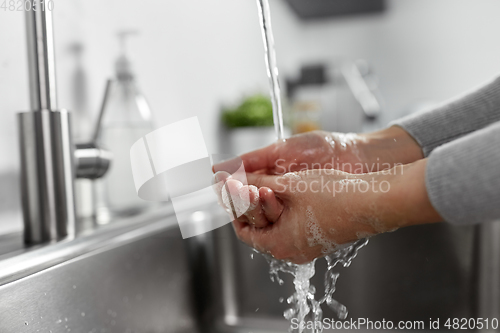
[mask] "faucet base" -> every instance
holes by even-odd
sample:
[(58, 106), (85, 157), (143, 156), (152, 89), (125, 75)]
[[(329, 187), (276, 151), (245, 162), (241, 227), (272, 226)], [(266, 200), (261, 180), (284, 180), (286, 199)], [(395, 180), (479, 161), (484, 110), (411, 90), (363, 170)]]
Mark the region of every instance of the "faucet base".
[(58, 240), (67, 237), (73, 237), (75, 228), (74, 179), (75, 175), (74, 164), (74, 148), (71, 140), (70, 113), (66, 110), (51, 111), (47, 110), (39, 110), (18, 113), (18, 120), (20, 140), (22, 207), (23, 211), (25, 228), (24, 235), (25, 243), (34, 244)]

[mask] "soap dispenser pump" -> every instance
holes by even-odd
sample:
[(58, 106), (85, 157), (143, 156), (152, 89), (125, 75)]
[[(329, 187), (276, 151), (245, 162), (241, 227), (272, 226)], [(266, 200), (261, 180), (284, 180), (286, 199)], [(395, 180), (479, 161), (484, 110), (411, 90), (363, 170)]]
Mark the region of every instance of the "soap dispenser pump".
[(130, 148), (135, 141), (154, 130), (153, 120), (151, 110), (145, 98), (140, 91), (136, 82), (131, 63), (126, 52), (126, 44), (128, 37), (135, 35), (137, 31), (122, 31), (118, 33), (121, 51), (115, 63), (115, 78), (108, 80), (101, 108), (98, 126), (94, 137), (97, 142), (113, 154), (113, 161), (109, 171), (105, 177), (96, 184), (96, 206), (97, 222), (102, 223), (107, 223), (114, 217), (135, 214), (147, 208), (151, 203), (141, 200), (136, 192), (132, 174), (130, 159)]

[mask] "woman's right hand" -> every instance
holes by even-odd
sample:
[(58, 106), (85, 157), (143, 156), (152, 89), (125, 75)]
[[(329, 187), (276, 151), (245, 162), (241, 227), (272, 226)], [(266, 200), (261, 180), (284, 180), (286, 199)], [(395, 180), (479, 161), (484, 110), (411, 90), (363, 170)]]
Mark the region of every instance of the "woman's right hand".
[[(241, 155), (246, 173), (261, 173), (274, 175), (313, 169), (334, 169), (355, 174), (380, 171), (391, 168), (398, 164), (405, 164), (413, 162), (424, 157), (420, 147), (408, 133), (401, 128), (394, 126), (378, 132), (366, 134), (353, 134), (333, 133), (322, 131), (315, 131), (297, 135), (285, 140), (274, 143), (269, 146)], [(214, 166), (214, 171), (228, 171), (231, 160)]]

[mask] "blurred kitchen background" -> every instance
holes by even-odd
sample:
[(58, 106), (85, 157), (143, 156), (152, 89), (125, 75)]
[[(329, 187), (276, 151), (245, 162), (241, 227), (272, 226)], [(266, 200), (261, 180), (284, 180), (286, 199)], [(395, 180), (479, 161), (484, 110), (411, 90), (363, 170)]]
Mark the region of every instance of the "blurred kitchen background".
[[(140, 32), (129, 40), (126, 48), (141, 88), (149, 102), (159, 126), (193, 116), (199, 117), (209, 151), (216, 152), (220, 105), (238, 101), (243, 95), (268, 92), (261, 35), (255, 2), (250, 0), (184, 1), (161, 1), (145, 0), (138, 2), (83, 0), (55, 1), (54, 19), (59, 105), (74, 112), (78, 121), (75, 131), (82, 138), (89, 136), (100, 106), (107, 78), (114, 75), (114, 62), (119, 53), (117, 32), (126, 29)], [(271, 5), (278, 60), (283, 90), (286, 78), (296, 77), (303, 65), (322, 63), (330, 64), (336, 61), (363, 59), (368, 61), (377, 77), (380, 94), (383, 98), (383, 124), (423, 105), (443, 101), (472, 87), (500, 72), (500, 44), (495, 42), (500, 26), (497, 15), (500, 11), (500, 2), (493, 0), (387, 0), (385, 12), (308, 21), (300, 20), (285, 0), (272, 0)], [(29, 110), (28, 81), (24, 19), (24, 13), (0, 10), (0, 110), (0, 172), (19, 169), (15, 118), (15, 111)]]
[[(255, 2), (250, 0), (186, 1), (160, 1), (146, 0), (139, 2), (85, 0), (55, 1), (54, 22), (59, 106), (73, 111), (74, 132), (78, 141), (85, 141), (90, 137), (104, 93), (106, 79), (114, 76), (114, 64), (121, 51), (117, 34), (121, 31), (137, 31), (127, 40), (126, 50), (141, 89), (150, 104), (156, 125), (160, 126), (193, 116), (199, 117), (209, 153), (229, 149), (220, 145), (221, 138), (220, 111), (227, 105), (234, 106), (246, 96), (268, 93), (262, 42)], [(383, 126), (393, 119), (452, 97), (490, 78), (500, 71), (500, 44), (495, 42), (500, 25), (497, 15), (500, 10), (500, 3), (495, 0), (386, 0), (383, 11), (313, 20), (301, 20), (286, 0), (273, 0), (271, 4), (272, 16), (283, 95), (292, 82), (300, 80), (301, 68), (322, 65), (330, 81), (323, 90), (335, 105), (301, 105), (306, 111), (319, 109), (322, 115), (319, 120), (327, 130), (356, 131), (369, 130)], [(1, 9), (0, 15), (0, 117), (0, 172), (9, 188), (17, 189), (17, 179), (10, 176), (19, 170), (18, 143), (16, 131), (15, 112), (29, 110), (28, 81), (24, 17), (24, 12)], [(339, 81), (338, 70), (346, 63), (362, 60), (360, 71), (369, 75), (369, 84), (382, 106), (376, 121), (363, 121), (359, 104)], [(18, 196), (9, 191), (3, 201), (3, 208), (18, 207)], [(343, 127), (339, 114), (348, 122)]]
[[(400, 0), (372, 1), (385, 6), (376, 12), (308, 20), (300, 19), (286, 0), (271, 0), (272, 20), (284, 97), (294, 88), (294, 98), (315, 98), (326, 93), (327, 104), (299, 103), (317, 123), (329, 130), (363, 131), (376, 129), (399, 117), (446, 100), (479, 84), (500, 72), (500, 45), (498, 41), (500, 4), (499, 0)], [(54, 24), (59, 106), (73, 111), (74, 132), (78, 141), (88, 140), (94, 127), (103, 96), (107, 79), (115, 75), (115, 61), (120, 54), (119, 31), (137, 31), (127, 42), (126, 51), (142, 92), (149, 102), (157, 127), (194, 116), (198, 116), (209, 153), (222, 152), (221, 139), (226, 132), (221, 124), (221, 110), (237, 106), (244, 98), (258, 94), (268, 96), (268, 83), (256, 4), (254, 0), (202, 0), (164, 1), (73, 0), (54, 2)], [(377, 319), (390, 314), (395, 318), (409, 319), (432, 316), (470, 316), (477, 313), (477, 258), (490, 258), (478, 250), (476, 227), (454, 228), (443, 224), (436, 227), (425, 227), (398, 231), (397, 237), (383, 235), (372, 240), (369, 248), (339, 280), (338, 297), (358, 316), (369, 315)], [(24, 13), (0, 8), (0, 169), (0, 235), (5, 229), (22, 230), (19, 187), (19, 155), (16, 112), (30, 110)], [(290, 294), (290, 280), (285, 291), (268, 282), (267, 265), (263, 259), (250, 260), (250, 249), (232, 244), (240, 250), (220, 252), (234, 254), (244, 268), (223, 268), (221, 276), (236, 276), (234, 270), (241, 274), (240, 309), (243, 314), (271, 314), (280, 319), (283, 310), (277, 304), (278, 297)], [(163, 270), (178, 277), (171, 282), (162, 276), (158, 285), (150, 281), (151, 274), (144, 274), (136, 285), (153, 285), (150, 295), (157, 295), (156, 286), (169, 282), (165, 292), (172, 304), (184, 298), (183, 289), (188, 268), (195, 271), (205, 267), (191, 257), (189, 268), (180, 254), (186, 244), (197, 245), (186, 256), (211, 256), (208, 245), (199, 246), (197, 238), (183, 243), (179, 241), (163, 242), (168, 246), (176, 246), (174, 250), (144, 249), (144, 255), (158, 253), (158, 262), (170, 265)], [(358, 66), (359, 72), (380, 104), (380, 113), (371, 120), (364, 116), (360, 106), (339, 74), (346, 64)], [(309, 83), (330, 79), (321, 89), (295, 85), (305, 77)], [(498, 288), (491, 292), (490, 284), (484, 283), (483, 294), (499, 295)], [(314, 283), (321, 286), (322, 275), (318, 274)], [(498, 287), (496, 270), (491, 283)], [(217, 232), (227, 232), (232, 237), (231, 229), (222, 228)], [(126, 280), (129, 271), (114, 282)], [(318, 109), (322, 112), (317, 120), (314, 114)], [(290, 111), (292, 102), (288, 101), (286, 110)], [(157, 298), (164, 303), (163, 293)], [(499, 297), (492, 296), (497, 306)], [(402, 307), (402, 299), (409, 303)]]

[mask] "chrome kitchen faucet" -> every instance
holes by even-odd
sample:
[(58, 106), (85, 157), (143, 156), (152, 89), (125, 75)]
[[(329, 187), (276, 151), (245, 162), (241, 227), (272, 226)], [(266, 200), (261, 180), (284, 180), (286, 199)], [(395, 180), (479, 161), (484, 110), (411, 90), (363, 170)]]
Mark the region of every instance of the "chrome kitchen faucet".
[(74, 182), (76, 176), (93, 179), (104, 175), (109, 166), (110, 160), (109, 155), (92, 144), (84, 145), (76, 151), (72, 141), (69, 110), (58, 109), (52, 16), (52, 11), (40, 0), (33, 0), (33, 5), (26, 13), (26, 26), (29, 73), (30, 100), (31, 110), (18, 113), (19, 136), (21, 153), (21, 180), (22, 206), (24, 222), (24, 238), (26, 243), (34, 244), (74, 237), (76, 224)]

